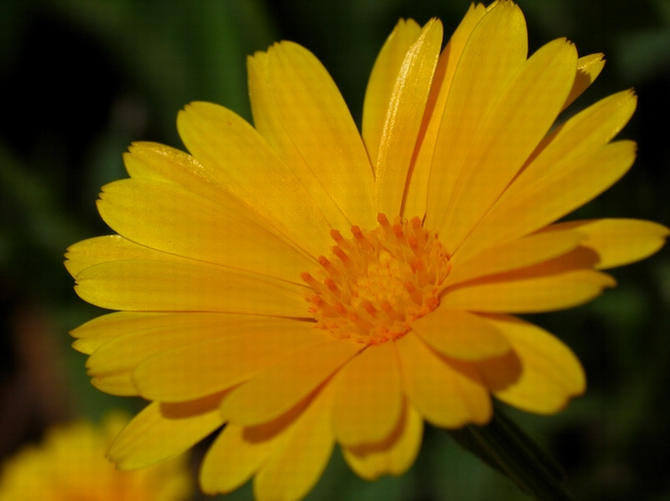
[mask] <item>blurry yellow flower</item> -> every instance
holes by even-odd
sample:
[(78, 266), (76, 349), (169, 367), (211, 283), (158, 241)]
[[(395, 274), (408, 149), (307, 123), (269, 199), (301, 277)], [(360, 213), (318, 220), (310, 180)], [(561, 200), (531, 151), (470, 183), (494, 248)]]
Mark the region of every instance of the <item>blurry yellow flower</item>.
[(67, 426), (56, 427), (50, 430), (40, 445), (27, 447), (5, 463), (0, 480), (0, 501), (117, 501), (121, 500), (144, 501), (180, 501), (189, 499), (192, 488), (184, 456), (150, 469), (134, 472), (126, 472), (116, 469), (115, 465), (105, 458), (105, 453), (114, 438), (129, 421), (118, 415), (110, 415), (99, 428), (85, 422), (77, 422)]
[(548, 311), (575, 306), (594, 298), (615, 281), (598, 270), (636, 261), (660, 249), (668, 230), (648, 221), (613, 219), (552, 223), (598, 195), (621, 177), (635, 161), (635, 143), (627, 141), (610, 142), (632, 115), (637, 100), (630, 90), (607, 97), (551, 130), (558, 115), (592, 83), (604, 65), (601, 54), (578, 57), (575, 47), (565, 39), (553, 40), (528, 58), (525, 19), (516, 4), (503, 0), (487, 7), (473, 5), (443, 51), (441, 22), (433, 19), (422, 28), (412, 21), (401, 21), (387, 40), (372, 71), (365, 100), (361, 137), (332, 79), (316, 58), (301, 46), (285, 41), (248, 59), (249, 81), (255, 128), (228, 109), (210, 103), (192, 103), (178, 116), (178, 129), (190, 155), (159, 144), (135, 143), (124, 159), (131, 178), (105, 185), (98, 207), (102, 217), (118, 234), (80, 242), (69, 249), (67, 265), (84, 300), (119, 312), (100, 317), (74, 330), (75, 348), (91, 355), (87, 364), (94, 386), (115, 395), (139, 395), (152, 401), (115, 440), (109, 456), (125, 469), (141, 468), (177, 455), (226, 423), (208, 452), (201, 467), (200, 484), (207, 493), (231, 491), (253, 477), (257, 499), (298, 499), (308, 492), (319, 478), (337, 441), (353, 471), (365, 478), (402, 473), (413, 463), (421, 442), (423, 421), (451, 429), (491, 419), (491, 394), (510, 405), (536, 413), (555, 413), (586, 388), (582, 367), (568, 348), (545, 331), (508, 314)]

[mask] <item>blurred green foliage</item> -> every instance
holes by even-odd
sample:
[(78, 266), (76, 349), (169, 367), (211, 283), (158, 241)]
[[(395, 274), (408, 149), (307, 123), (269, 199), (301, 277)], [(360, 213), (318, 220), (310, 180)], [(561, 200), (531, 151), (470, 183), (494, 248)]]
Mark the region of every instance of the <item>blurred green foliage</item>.
[[(412, 17), (422, 24), (434, 16), (442, 19), (447, 34), (454, 29), (469, 5), (469, 0), (95, 0), (0, 0), (0, 87), (3, 103), (0, 114), (0, 290), (3, 307), (2, 349), (9, 353), (0, 381), (11, 395), (16, 359), (26, 354), (17, 348), (17, 315), (43, 314), (57, 342), (53, 356), (63, 360), (64, 414), (42, 417), (33, 428), (42, 426), (65, 415), (97, 418), (109, 407), (139, 408), (141, 402), (107, 396), (90, 387), (84, 368), (85, 357), (70, 349), (68, 331), (100, 312), (77, 299), (61, 262), (65, 247), (78, 240), (108, 232), (97, 216), (94, 203), (101, 185), (124, 176), (121, 154), (132, 140), (151, 140), (181, 147), (175, 125), (176, 112), (189, 101), (204, 100), (220, 103), (250, 119), (244, 58), (280, 39), (291, 39), (308, 47), (323, 61), (340, 87), (358, 121), (368, 75), (379, 48), (399, 17)], [(670, 500), (670, 481), (664, 466), (670, 458), (670, 407), (666, 394), (670, 386), (670, 257), (666, 249), (649, 260), (613, 272), (620, 285), (594, 302), (567, 312), (532, 316), (532, 320), (554, 332), (572, 347), (586, 366), (590, 391), (558, 416), (542, 417), (510, 411), (514, 418), (553, 453), (565, 467), (571, 487), (581, 500)], [(598, 81), (575, 105), (581, 108), (614, 91), (634, 86), (639, 94), (639, 109), (623, 135), (639, 141), (639, 159), (629, 176), (572, 217), (639, 217), (670, 224), (670, 124), (670, 0), (518, 0), (528, 20), (531, 51), (555, 37), (568, 36), (583, 54), (605, 51), (609, 63)], [(337, 452), (309, 500), (517, 500), (526, 499), (508, 482), (451, 443), (444, 433), (429, 427), (420, 458), (407, 475), (368, 483), (353, 476)], [(14, 449), (40, 430), (24, 428), (15, 437), (0, 436)], [(221, 499), (251, 500), (250, 486)], [(14, 405), (8, 396), (0, 405)]]

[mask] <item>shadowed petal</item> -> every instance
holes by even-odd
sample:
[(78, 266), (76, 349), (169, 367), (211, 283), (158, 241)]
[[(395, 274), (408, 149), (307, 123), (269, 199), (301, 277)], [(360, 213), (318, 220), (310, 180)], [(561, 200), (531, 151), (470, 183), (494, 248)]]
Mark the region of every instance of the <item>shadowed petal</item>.
[[(554, 413), (563, 409), (571, 398), (584, 393), (586, 384), (584, 372), (578, 360), (569, 348), (551, 334), (536, 326), (513, 317), (502, 315), (492, 315), (487, 317), (506, 337), (512, 346), (521, 363), (522, 371), (519, 380), (503, 389), (494, 392), (495, 396), (506, 403), (527, 411), (544, 414)], [(481, 370), (490, 378), (497, 378), (495, 373), (486, 374), (485, 365)]]
[(357, 353), (363, 349), (364, 345), (345, 340), (336, 340), (313, 346), (287, 357), (279, 364), (263, 372), (248, 382), (237, 388), (222, 403), (221, 412), (224, 417), (234, 423), (249, 426), (265, 423), (283, 414), (305, 398)]
[(332, 389), (328, 385), (314, 399), (291, 426), (280, 446), (271, 455), (267, 463), (262, 466), (254, 481), (254, 492), (258, 501), (291, 501), (303, 498), (316, 483), (326, 467), (335, 443), (332, 426)]
[(404, 387), (408, 398), (412, 405), (417, 408), (428, 421), (437, 426), (452, 428), (457, 428), (469, 423), (485, 424), (490, 419), (492, 406), (487, 388), (472, 371), (463, 373), (440, 357), (421, 341), (418, 337), (410, 333), (395, 342), (400, 360)]
[(414, 409), (412, 405), (405, 401), (402, 417), (395, 429), (387, 439), (378, 444), (368, 444), (356, 447), (343, 447), (342, 451), (345, 459), (351, 468), (361, 477), (367, 480), (374, 480), (383, 474), (401, 475), (412, 465), (418, 453), (421, 444), (423, 428), (423, 421), (420, 414)]
[(414, 321), (412, 328), (415, 333), (435, 350), (448, 357), (464, 360), (478, 360), (500, 355), (509, 351), (510, 347), (505, 338), (487, 323), (475, 315), (455, 309), (450, 309), (444, 304), (429, 314)]
[(600, 257), (595, 269), (606, 269), (632, 263), (645, 258), (657, 252), (664, 244), (670, 232), (665, 226), (649, 221), (629, 219), (597, 219), (593, 220), (572, 221), (552, 225), (542, 230), (538, 235), (544, 234), (548, 235), (575, 231), (585, 236), (580, 245), (594, 250)]
[(222, 425), (223, 421), (218, 412), (218, 406), (222, 395), (214, 395), (203, 399), (177, 404), (162, 404), (154, 401), (142, 410), (124, 429), (113, 442), (107, 454), (108, 458), (117, 464), (121, 469), (130, 470), (146, 467), (176, 456), (194, 445)]
[(398, 366), (395, 351), (391, 342), (370, 346), (348, 363), (334, 383), (338, 387), (333, 412), (333, 424), (337, 438), (340, 443), (353, 446), (368, 443), (380, 442), (389, 435), (398, 422), (402, 409), (402, 399)]
[(195, 399), (229, 388), (252, 378), (261, 372), (279, 363), (301, 349), (328, 341), (330, 337), (326, 333), (315, 331), (313, 323), (282, 319), (265, 319), (258, 317), (253, 321), (248, 321), (240, 326), (221, 324), (212, 327), (211, 332), (200, 328), (195, 337), (191, 331), (191, 342), (173, 346), (166, 346), (156, 355), (144, 358), (134, 369), (132, 377), (140, 395), (150, 400), (173, 402)]

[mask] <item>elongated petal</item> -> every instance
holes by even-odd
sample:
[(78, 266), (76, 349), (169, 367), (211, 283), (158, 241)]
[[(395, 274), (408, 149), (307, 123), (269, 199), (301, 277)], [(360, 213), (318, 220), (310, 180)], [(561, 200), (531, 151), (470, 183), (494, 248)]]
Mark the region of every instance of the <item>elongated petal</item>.
[(560, 163), (553, 171), (522, 190), (497, 204), (477, 226), (465, 242), (456, 252), (463, 254), (459, 259), (465, 259), (475, 253), (496, 243), (503, 243), (538, 230), (574, 210), (592, 199), (609, 187), (628, 171), (635, 158), (635, 143), (628, 141), (618, 141), (602, 147), (591, 154)]
[(201, 484), (204, 491), (213, 494), (220, 492), (227, 492), (239, 486), (266, 464), (273, 455), (281, 452), (290, 437), (291, 431), (309, 408), (317, 399), (320, 394), (303, 402), (278, 418), (270, 420), (260, 425), (244, 427), (229, 423), (215, 443), (210, 454), (205, 457), (200, 477)]
[[(506, 403), (530, 412), (546, 414), (558, 412), (565, 407), (571, 398), (584, 393), (586, 384), (584, 372), (578, 360), (568, 347), (551, 334), (536, 326), (510, 316), (501, 315), (487, 317), (508, 339), (520, 361), (523, 369), (518, 380), (501, 391), (496, 391), (495, 396)], [(494, 379), (498, 376), (495, 372), (487, 372), (484, 364), (482, 371), (485, 377)]]
[(300, 273), (314, 265), (311, 261), (283, 240), (255, 224), (250, 220), (211, 201), (177, 186), (149, 180), (122, 180), (104, 186), (98, 205), (99, 212), (107, 224), (121, 235), (137, 243), (172, 254), (210, 263), (233, 267), (298, 283)]
[[(158, 319), (157, 326), (161, 327), (169, 325), (174, 321), (188, 317), (178, 314), (145, 313), (127, 312), (116, 312), (99, 316), (70, 331), (70, 335), (78, 339), (73, 344), (74, 348), (81, 352), (89, 355), (111, 340), (131, 332), (143, 330), (145, 321), (151, 329), (154, 319)], [(124, 328), (127, 323), (134, 327)]]
[(129, 260), (103, 263), (86, 269), (78, 274), (76, 290), (82, 299), (104, 308), (132, 311), (203, 311), (258, 314), (291, 317), (306, 317), (305, 303), (299, 286), (237, 273), (220, 268), (203, 264), (188, 264), (176, 262)]
[(211, 332), (200, 330), (196, 333), (199, 339), (191, 339), (191, 344), (164, 348), (156, 355), (142, 361), (133, 372), (133, 379), (140, 394), (147, 399), (165, 402), (176, 402), (198, 398), (226, 389), (250, 379), (259, 373), (278, 363), (295, 352), (310, 346), (323, 343), (330, 339), (328, 335), (315, 329), (313, 323), (281, 319), (259, 319), (240, 326), (231, 325), (229, 329), (224, 325), (213, 326)]
[(391, 94), (386, 116), (380, 139), (376, 168), (376, 184), (375, 199), (377, 212), (388, 214), (399, 214), (407, 183), (408, 170), (411, 162), (422, 121), (431, 83), (437, 62), (442, 42), (442, 24), (436, 20), (432, 20), (427, 23), (419, 37), (407, 53)]
[(398, 76), (408, 51), (415, 42), (421, 33), (421, 27), (412, 19), (405, 20), (401, 19), (397, 24), (378, 55), (370, 75), (364, 99), (362, 125), (362, 134), (368, 154), (373, 165), (376, 167), (379, 147), (391, 97)]
[(388, 437), (397, 424), (402, 412), (402, 396), (398, 366), (395, 351), (391, 342), (387, 342), (369, 347), (348, 363), (336, 380), (337, 392), (333, 414), (333, 424), (338, 441), (343, 444), (353, 446), (365, 443), (377, 443)]
[(670, 232), (665, 226), (649, 221), (629, 219), (597, 219), (589, 220), (573, 221), (551, 225), (543, 230), (541, 234), (547, 234), (568, 233), (574, 231), (586, 236), (580, 244), (596, 251), (600, 259), (595, 267), (599, 269), (607, 269), (632, 263), (645, 258), (657, 252), (664, 244)]
[(615, 286), (615, 282), (610, 276), (590, 270), (576, 270), (563, 273), (513, 280), (508, 280), (461, 287), (446, 293), (443, 298), (441, 308), (462, 309), (483, 312), (499, 312), (528, 313), (549, 311), (573, 307), (593, 299), (602, 293), (603, 288)]
[(500, 199), (499, 204), (504, 203), (508, 198), (512, 198), (521, 191), (564, 166), (565, 162), (587, 155), (591, 155), (616, 136), (630, 119), (636, 107), (637, 99), (634, 93), (630, 91), (623, 91), (607, 97), (587, 108), (559, 126), (540, 143), (522, 172)]
[(420, 449), (423, 429), (423, 421), (420, 415), (409, 403), (405, 402), (402, 418), (389, 438), (380, 444), (373, 444), (356, 447), (343, 447), (343, 452), (345, 459), (351, 468), (361, 477), (367, 480), (374, 480), (383, 474), (401, 475), (412, 465)]
[(441, 224), (437, 225), (448, 249), (455, 249), (492, 205), (514, 177), (554, 122), (571, 87), (574, 78), (577, 55), (575, 47), (563, 38), (547, 44), (534, 53), (512, 78), (503, 90), (473, 138), (472, 148), (465, 159), (465, 166), (461, 171)]
[(147, 142), (135, 142), (130, 147), (128, 152), (124, 154), (124, 163), (130, 176), (135, 179), (159, 181), (182, 187), (186, 190), (225, 207), (229, 210), (243, 215), (269, 230), (273, 228), (264, 220), (258, 214), (242, 201), (231, 194), (223, 183), (224, 179), (217, 170), (216, 166), (202, 164), (189, 154), (171, 147), (157, 143)]
[(286, 438), (270, 457), (268, 463), (263, 465), (254, 481), (254, 492), (258, 501), (291, 501), (303, 498), (316, 483), (326, 466), (331, 455), (335, 442), (333, 434), (331, 417), (332, 401), (332, 388), (326, 387), (315, 398), (287, 432)]
[(202, 463), (199, 474), (200, 485), (204, 493), (211, 495), (231, 492), (246, 483), (268, 459), (277, 446), (280, 440), (278, 436), (262, 440), (252, 436), (248, 433), (246, 428), (228, 423), (207, 451)]
[(542, 233), (533, 235), (498, 246), (487, 249), (462, 263), (458, 262), (461, 254), (456, 254), (451, 261), (453, 268), (443, 285), (445, 287), (476, 278), (530, 266), (556, 257), (575, 249), (585, 237), (575, 231), (571, 232), (566, 231), (558, 233)]
[(281, 363), (265, 371), (233, 391), (231, 395), (222, 402), (221, 414), (232, 423), (248, 426), (265, 423), (283, 414), (304, 399), (365, 346), (346, 340), (336, 340), (310, 347), (284, 359)]
[(376, 214), (373, 209), (373, 173), (363, 143), (344, 101), (329, 74), (313, 54), (299, 45), (289, 42), (282, 42), (271, 47), (268, 52), (268, 67), (271, 89), (278, 114), (285, 130), (301, 155), (336, 203), (351, 221), (355, 221), (363, 227), (374, 227)]
[(150, 314), (121, 312), (103, 317), (85, 330), (84, 334), (93, 334), (97, 340), (103, 335), (102, 339), (107, 341), (90, 356), (86, 364), (94, 385), (101, 390), (118, 395), (137, 395), (137, 388), (131, 378), (132, 372), (138, 364), (157, 353), (198, 342), (202, 342), (227, 336), (229, 328), (234, 332), (238, 329), (244, 330), (255, 318), (210, 313)]
[(117, 464), (120, 469), (132, 470), (146, 467), (176, 456), (188, 449), (222, 425), (223, 421), (218, 412), (218, 404), (221, 397), (216, 395), (205, 399), (177, 404), (162, 404), (158, 402), (151, 403), (130, 422), (113, 442), (107, 454), (109, 459)]
[(487, 389), (483, 382), (473, 377), (473, 372), (463, 373), (445, 359), (440, 357), (415, 335), (410, 333), (395, 342), (400, 360), (404, 388), (409, 400), (429, 422), (437, 426), (449, 428), (457, 428), (469, 423), (485, 424), (490, 418), (492, 409)]
[(430, 187), (426, 211), (426, 223), (431, 227), (439, 228), (444, 220), (446, 209), (467, 156), (472, 148), (478, 130), (505, 86), (526, 60), (527, 52), (527, 35), (525, 21), (521, 10), (511, 2), (500, 2), (483, 16), (473, 30), (464, 47), (452, 80), (442, 116), (442, 121), (437, 137), (430, 175)]
[(596, 53), (585, 56), (579, 58), (577, 62), (577, 72), (570, 92), (563, 106), (563, 109), (567, 108), (576, 99), (593, 83), (603, 69), (605, 62), (603, 53)]
[(71, 246), (67, 249), (65, 266), (74, 278), (83, 270), (105, 262), (124, 260), (150, 260), (189, 263), (188, 259), (158, 251), (135, 243), (118, 235), (106, 235), (81, 241)]
[(510, 347), (505, 338), (487, 323), (475, 315), (455, 309), (450, 309), (443, 304), (436, 310), (414, 321), (412, 325), (413, 331), (423, 340), (437, 351), (448, 357), (464, 360), (478, 360), (504, 354), (509, 351)]
[(199, 162), (208, 166), (226, 188), (265, 219), (290, 242), (294, 242), (302, 249), (314, 256), (321, 255), (326, 248), (329, 227), (323, 215), (295, 174), (283, 163), (253, 127), (232, 111), (211, 103), (196, 102), (189, 105), (178, 115), (177, 124), (180, 136), (189, 150)]
[(438, 133), (443, 118), (444, 110), (454, 74), (464, 48), (476, 25), (486, 13), (486, 8), (481, 4), (473, 3), (457, 28), (452, 35), (447, 45), (440, 56), (434, 75), (421, 129), (418, 140), (416, 158), (413, 165), (404, 202), (403, 213), (408, 219), (416, 215), (422, 219), (426, 211), (426, 199), (428, 191), (428, 185)]
[(305, 160), (285, 129), (278, 111), (270, 79), (268, 65), (268, 54), (264, 52), (257, 52), (252, 56), (248, 57), (247, 62), (250, 99), (255, 128), (266, 140), (284, 162), (293, 171), (319, 208), (328, 222), (332, 227), (342, 231), (349, 228), (354, 222), (349, 220), (316, 175), (312, 168)]

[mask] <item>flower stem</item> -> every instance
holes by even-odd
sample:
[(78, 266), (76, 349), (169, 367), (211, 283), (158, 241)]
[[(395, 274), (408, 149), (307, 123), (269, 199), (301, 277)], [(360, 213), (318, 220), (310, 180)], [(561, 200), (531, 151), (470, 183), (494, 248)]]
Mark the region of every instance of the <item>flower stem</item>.
[(475, 455), (491, 467), (510, 478), (519, 488), (538, 501), (574, 501), (574, 497), (566, 487), (562, 468), (547, 454), (518, 426), (497, 407), (492, 419), (486, 426), (469, 425), (459, 430), (447, 430), (450, 436), (463, 447)]

